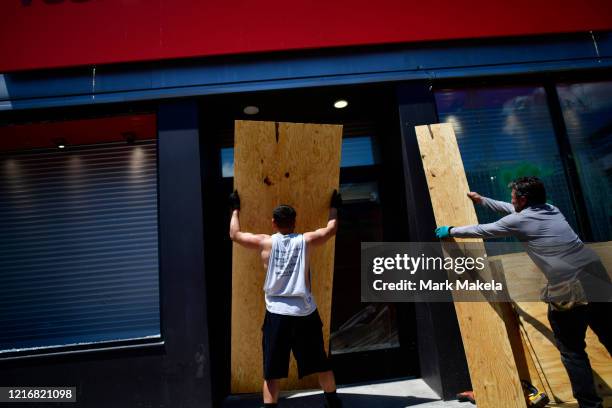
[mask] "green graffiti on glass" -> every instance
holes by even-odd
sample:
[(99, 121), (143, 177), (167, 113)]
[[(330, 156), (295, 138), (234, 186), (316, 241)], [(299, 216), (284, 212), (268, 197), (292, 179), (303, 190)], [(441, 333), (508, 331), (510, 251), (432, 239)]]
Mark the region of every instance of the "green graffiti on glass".
[(545, 178), (553, 174), (553, 170), (551, 166), (538, 165), (527, 162), (520, 162), (513, 165), (499, 168), (497, 179), (506, 186), (509, 183), (519, 177), (532, 176), (536, 176), (540, 178)]
[[(521, 162), (511, 165), (502, 167), (498, 169), (495, 179), (500, 188), (503, 189), (512, 181), (520, 177), (531, 176), (536, 176), (545, 181), (548, 177), (553, 176), (554, 172), (552, 166), (542, 165), (538, 165), (528, 162)], [(553, 203), (549, 198), (548, 202)]]

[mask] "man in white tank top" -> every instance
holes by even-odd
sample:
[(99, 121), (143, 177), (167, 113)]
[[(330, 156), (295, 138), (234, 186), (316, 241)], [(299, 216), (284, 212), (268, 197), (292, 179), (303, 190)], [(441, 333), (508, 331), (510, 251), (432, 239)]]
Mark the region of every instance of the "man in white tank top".
[(239, 221), (240, 200), (236, 190), (230, 197), (232, 215), (230, 223), (230, 238), (235, 242), (247, 248), (260, 251), (263, 267), (267, 270), (264, 286), (266, 313), (264, 321), (262, 342), (264, 369), (263, 395), (265, 407), (276, 407), (279, 393), (279, 380), (288, 376), (289, 355), (292, 350), (298, 364), (298, 374), (300, 378), (313, 373), (318, 373), (319, 382), (324, 392), (325, 400), (325, 407), (334, 408), (343, 406), (336, 393), (335, 379), (323, 344), (322, 325), (311, 290), (310, 271), (310, 248), (322, 245), (335, 235), (337, 228), (337, 210), (343, 201), (335, 189), (331, 201), (328, 223), (325, 227), (301, 234), (294, 232), (296, 213), (293, 208), (287, 205), (281, 205), (273, 211), (272, 225), (276, 233), (272, 235), (250, 233), (241, 231)]

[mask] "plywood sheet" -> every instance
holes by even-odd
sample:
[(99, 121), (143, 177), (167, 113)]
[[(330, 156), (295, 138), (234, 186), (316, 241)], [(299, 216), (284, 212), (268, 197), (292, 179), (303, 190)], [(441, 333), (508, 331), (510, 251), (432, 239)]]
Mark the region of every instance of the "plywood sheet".
[[(539, 299), (540, 295), (540, 289), (546, 285), (546, 277), (537, 267), (526, 254), (518, 252), (499, 256), (490, 257), (488, 261), (492, 262), (496, 260), (503, 260), (502, 265), (504, 279), (506, 283), (506, 288), (511, 298), (516, 301), (525, 300), (532, 300)], [(512, 268), (507, 268), (506, 265), (512, 265)]]
[[(235, 121), (234, 184), (241, 197), (240, 223), (243, 231), (272, 234), (272, 211), (278, 204), (288, 204), (293, 206), (297, 211), (296, 232), (310, 231), (326, 225), (332, 191), (338, 188), (342, 131), (342, 126), (246, 121)], [(257, 251), (247, 250), (234, 243), (232, 263), (231, 393), (260, 392), (262, 383), (261, 327), (265, 310), (263, 287), (265, 271)], [(323, 246), (315, 249), (311, 256), (312, 288), (323, 323), (325, 344), (329, 344), (329, 332), (334, 252), (334, 239)], [(290, 378), (280, 384), (283, 389), (313, 388), (318, 386), (316, 376), (310, 376), (300, 381), (297, 380), (295, 363), (292, 358)]]
[[(454, 302), (456, 310), (475, 396), (480, 408), (495, 407), (525, 407), (525, 402), (506, 326), (499, 312), (494, 304), (483, 302)], [(437, 225), (465, 225), (478, 223), (473, 204), (466, 195), (469, 189), (456, 139), (451, 124), (435, 124), (415, 127), (419, 147)], [(476, 243), (480, 240), (471, 239)]]
[[(553, 395), (541, 368), (534, 359), (535, 353), (533, 352), (524, 329), (519, 323), (519, 319), (517, 311), (513, 304), (509, 303), (500, 303), (498, 306), (502, 313), (502, 318), (505, 322), (517, 369), (520, 379), (529, 381), (532, 384), (539, 390), (544, 391), (548, 396)], [(492, 278), (499, 282), (502, 282), (504, 290), (504, 299), (508, 299), (508, 282), (504, 273), (502, 261), (500, 257), (489, 257), (489, 265), (493, 272)]]
[[(529, 345), (527, 349), (530, 358), (534, 360), (540, 376), (544, 384), (544, 388), (557, 402), (574, 402), (569, 379), (561, 361), (559, 352), (555, 346), (552, 331), (547, 318), (547, 305), (542, 302), (518, 302), (516, 306), (519, 313), (521, 328), (525, 342)], [(612, 360), (605, 348), (598, 340), (596, 335), (588, 328), (586, 339), (588, 353), (594, 373), (594, 379), (599, 393), (609, 404), (612, 399)], [(527, 254), (523, 252), (495, 257), (501, 261), (503, 270), (507, 280), (509, 276), (516, 276), (521, 275), (525, 281), (525, 270), (533, 271), (534, 276), (542, 276)], [(589, 246), (597, 252), (609, 273), (612, 273), (612, 242), (589, 244)], [(542, 285), (540, 278), (534, 278), (533, 284), (539, 289)]]

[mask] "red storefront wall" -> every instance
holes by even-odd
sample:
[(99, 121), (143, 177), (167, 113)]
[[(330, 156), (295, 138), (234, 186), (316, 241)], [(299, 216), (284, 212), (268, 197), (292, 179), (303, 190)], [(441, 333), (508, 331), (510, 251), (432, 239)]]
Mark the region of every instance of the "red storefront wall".
[(515, 0), (511, 1), (475, 0), (402, 1), (398, 0), (299, 0), (225, 1), (203, 0), (5, 0), (0, 2), (0, 72), (47, 68), (192, 57), (346, 46), (456, 39), (612, 30), (612, 2), (608, 0)]

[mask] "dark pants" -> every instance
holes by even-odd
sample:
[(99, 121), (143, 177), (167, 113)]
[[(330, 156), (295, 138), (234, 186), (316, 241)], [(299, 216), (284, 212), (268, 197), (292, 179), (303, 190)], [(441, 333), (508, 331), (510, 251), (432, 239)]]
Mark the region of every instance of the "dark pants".
[(590, 303), (585, 306), (579, 306), (567, 311), (554, 311), (549, 305), (548, 318), (552, 328), (557, 346), (561, 354), (561, 359), (568, 373), (572, 388), (573, 394), (579, 403), (580, 408), (602, 408), (602, 399), (597, 395), (590, 363), (585, 349), (586, 345), (585, 340), (587, 326), (591, 327), (612, 357), (612, 333), (610, 321), (612, 317), (612, 303)]

